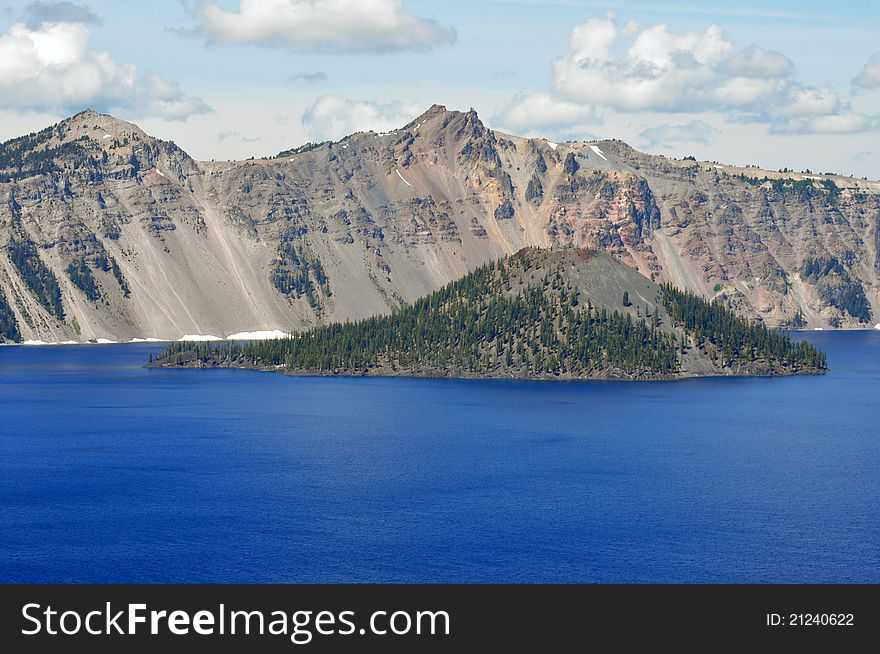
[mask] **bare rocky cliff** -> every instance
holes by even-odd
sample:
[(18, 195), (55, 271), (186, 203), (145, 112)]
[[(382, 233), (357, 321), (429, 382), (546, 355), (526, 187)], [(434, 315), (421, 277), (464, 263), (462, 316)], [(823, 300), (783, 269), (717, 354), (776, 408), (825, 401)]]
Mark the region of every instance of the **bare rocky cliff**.
[(604, 249), (647, 276), (728, 301), (743, 313), (775, 326), (854, 327), (879, 323), (880, 184), (836, 176), (762, 171), (645, 155), (618, 141), (558, 144), (506, 135), (487, 129), (473, 111), (462, 113), (435, 106), (408, 125), (386, 134), (357, 133), (339, 142), (305, 146), (270, 159), (229, 162), (197, 162), (172, 143), (150, 137), (135, 126), (88, 110), (41, 132), (0, 144), (0, 337), (50, 341), (149, 338), (177, 339), (186, 334), (225, 336), (242, 331), (291, 330), (388, 311), (436, 289), (484, 263), (528, 246), (577, 246)]

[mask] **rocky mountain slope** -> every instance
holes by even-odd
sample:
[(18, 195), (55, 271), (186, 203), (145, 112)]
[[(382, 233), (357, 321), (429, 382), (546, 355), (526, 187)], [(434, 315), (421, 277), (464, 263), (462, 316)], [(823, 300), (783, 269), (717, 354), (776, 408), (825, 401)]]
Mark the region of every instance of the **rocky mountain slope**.
[(740, 317), (722, 303), (711, 302), (668, 285), (659, 286), (607, 253), (575, 248), (554, 249), (525, 248), (516, 254), (480, 267), (460, 279), (388, 315), (343, 324), (333, 323), (277, 340), (224, 344), (171, 343), (152, 367), (236, 367), (287, 372), (296, 375), (392, 375), (450, 377), (557, 379), (664, 379), (709, 375), (782, 375), (822, 373), (826, 357), (807, 342), (796, 344), (787, 336)]
[(492, 132), (471, 112), (462, 113), (435, 106), (410, 124), (387, 134), (357, 133), (338, 142), (310, 145), (267, 159), (232, 162), (197, 162), (172, 143), (153, 138), (131, 124), (88, 110), (43, 131), (0, 144), (0, 326), (7, 325), (0, 337), (50, 341), (149, 338), (177, 339), (186, 334), (225, 336), (247, 330), (298, 330), (335, 320), (355, 319), (387, 311), (431, 292), (487, 262), (529, 246), (577, 246), (604, 249), (647, 276), (729, 302), (744, 314), (772, 325), (856, 327), (874, 324), (880, 315), (880, 228), (880, 187), (878, 183), (826, 175), (779, 173), (644, 155), (618, 141), (557, 144)]

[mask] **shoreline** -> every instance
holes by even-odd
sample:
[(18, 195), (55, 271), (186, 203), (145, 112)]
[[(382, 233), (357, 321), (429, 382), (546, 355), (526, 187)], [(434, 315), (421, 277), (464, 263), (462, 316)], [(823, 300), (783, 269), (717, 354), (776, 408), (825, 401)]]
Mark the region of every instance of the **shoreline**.
[[(240, 332), (223, 338), (209, 335), (186, 335), (178, 339), (146, 338), (134, 338), (130, 340), (120, 341), (102, 338), (85, 341), (44, 341), (36, 339), (19, 342), (2, 342), (0, 346), (38, 347), (84, 346), (107, 345), (153, 344), (165, 344), (182, 342), (195, 343), (219, 343), (239, 341), (253, 341), (282, 339), (296, 334), (296, 332), (282, 332), (278, 330), (268, 331)], [(779, 331), (791, 333), (838, 332), (880, 332), (880, 323), (872, 327), (846, 328), (816, 328), (780, 329)]]
[(81, 345), (116, 345), (139, 344), (164, 344), (181, 342), (192, 343), (218, 343), (240, 341), (275, 340), (289, 337), (292, 333), (279, 330), (258, 330), (254, 331), (237, 332), (228, 336), (220, 337), (211, 335), (187, 334), (177, 338), (135, 337), (129, 340), (116, 340), (104, 338), (89, 339), (85, 341), (66, 340), (62, 341), (44, 341), (40, 339), (29, 339), (22, 342), (2, 342), (0, 346), (51, 347)]
[(621, 383), (642, 382), (670, 382), (714, 378), (742, 379), (803, 377), (808, 376), (818, 377), (826, 375), (831, 368), (802, 370), (787, 373), (762, 371), (754, 374), (739, 372), (729, 374), (717, 373), (682, 373), (647, 376), (618, 375), (570, 376), (546, 374), (542, 375), (503, 375), (449, 372), (424, 370), (420, 371), (389, 370), (381, 367), (366, 370), (328, 371), (301, 369), (286, 369), (282, 366), (248, 365), (208, 365), (201, 361), (190, 365), (186, 363), (168, 365), (155, 361), (144, 366), (144, 368), (162, 370), (234, 370), (281, 374), (288, 377), (307, 378), (341, 378), (345, 379), (372, 378), (435, 379), (481, 381), (582, 382), (617, 382)]
[[(20, 343), (0, 343), (0, 347), (59, 347), (75, 345), (135, 345), (173, 343), (230, 343), (236, 341), (260, 341), (281, 339), (296, 335), (296, 332), (283, 332), (276, 330), (272, 332), (243, 332), (222, 338), (218, 336), (200, 336), (196, 337), (189, 335), (179, 338), (136, 338), (126, 341), (116, 341), (106, 338), (101, 338), (85, 341), (55, 341), (27, 340)], [(780, 331), (796, 334), (811, 334), (815, 332), (833, 333), (838, 332), (880, 332), (880, 324), (873, 327), (838, 327), (826, 329), (822, 327), (795, 329), (780, 329)], [(256, 336), (256, 334), (275, 334), (271, 336)]]

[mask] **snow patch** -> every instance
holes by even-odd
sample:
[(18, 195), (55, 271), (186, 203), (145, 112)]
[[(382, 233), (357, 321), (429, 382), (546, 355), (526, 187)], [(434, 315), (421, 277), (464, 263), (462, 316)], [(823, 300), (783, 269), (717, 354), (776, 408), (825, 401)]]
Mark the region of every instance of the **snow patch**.
[(348, 147), (350, 146), (346, 145), (341, 146), (344, 148), (342, 149), (348, 149)]
[(874, 329), (879, 330), (880, 330), (880, 323), (879, 323), (875, 325)]
[(815, 326), (814, 331), (823, 331), (823, 328), (821, 327), (816, 327)]
[(152, 337), (142, 338), (136, 337), (131, 339), (130, 343), (155, 343), (166, 342), (162, 339)]
[(216, 341), (220, 341), (225, 340), (219, 337), (211, 335), (187, 334), (178, 339), (178, 342), (197, 342)]
[(713, 168), (718, 169), (723, 169), (723, 166), (719, 165), (713, 165)]
[(156, 169), (155, 168), (155, 172), (160, 176), (164, 178), (166, 177), (160, 170)]
[(56, 344), (60, 345), (77, 345), (81, 344), (77, 341), (73, 340), (68, 340), (64, 341), (61, 341)]
[(590, 149), (596, 154), (604, 160), (608, 161), (606, 157), (602, 151), (598, 146), (594, 145), (590, 145)]
[(99, 338), (95, 340), (97, 344), (113, 344), (117, 343), (117, 341), (109, 339), (103, 338)]
[(271, 340), (289, 338), (289, 334), (280, 330), (270, 330), (264, 331), (240, 332), (227, 336), (227, 340)]
[(812, 180), (821, 181), (823, 180), (823, 178), (818, 176), (814, 176), (806, 175), (805, 178), (808, 179)]
[(557, 149), (558, 145), (557, 143), (551, 142), (548, 141), (547, 143), (550, 148), (555, 151)]
[(103, 137), (103, 139), (112, 138), (112, 135), (110, 134), (105, 134)]
[(405, 179), (400, 172), (399, 169), (395, 169), (395, 171), (400, 179), (406, 184), (412, 188), (412, 184)]
[(22, 345), (31, 346), (40, 346), (49, 345), (50, 343), (41, 340), (35, 339), (37, 340), (27, 340), (23, 341)]

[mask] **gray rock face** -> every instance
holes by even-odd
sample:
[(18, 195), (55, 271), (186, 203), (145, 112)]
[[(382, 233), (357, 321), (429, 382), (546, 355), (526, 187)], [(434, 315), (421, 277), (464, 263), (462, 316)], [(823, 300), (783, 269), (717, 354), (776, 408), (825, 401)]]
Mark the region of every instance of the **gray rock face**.
[(801, 274), (807, 261), (834, 258), (850, 286), (860, 285), (870, 309), (871, 323), (879, 321), (880, 184), (847, 178), (772, 172), (644, 155), (617, 141), (558, 144), (497, 133), (486, 128), (473, 111), (461, 114), (436, 105), (407, 126), (386, 134), (358, 133), (337, 142), (308, 146), (267, 159), (236, 162), (197, 162), (173, 144), (150, 137), (135, 126), (88, 110), (39, 133), (0, 144), (0, 292), (22, 338), (49, 341), (180, 337), (185, 334), (224, 336), (241, 331), (300, 329), (329, 321), (361, 318), (416, 299), (488, 261), (528, 246), (580, 246), (606, 250), (643, 274), (728, 301), (745, 313), (773, 325), (864, 326), (865, 311), (854, 317), (813, 276)]

